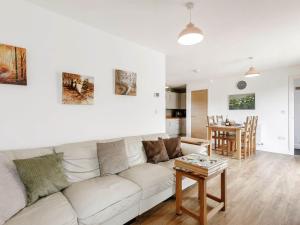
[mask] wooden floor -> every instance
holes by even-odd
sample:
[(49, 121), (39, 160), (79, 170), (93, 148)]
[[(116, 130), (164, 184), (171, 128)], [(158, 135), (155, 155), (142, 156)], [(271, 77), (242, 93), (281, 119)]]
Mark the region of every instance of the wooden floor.
[[(262, 152), (257, 152), (256, 156), (249, 159), (240, 161), (231, 159), (229, 163), (228, 176), (228, 204), (226, 212), (220, 212), (207, 223), (210, 225), (300, 225), (300, 156), (291, 156)], [(169, 199), (139, 217), (132, 225), (173, 225), (177, 224), (184, 225), (196, 225), (197, 223), (194, 219), (186, 215), (178, 216), (175, 215), (175, 199)], [(197, 195), (197, 187), (193, 186), (184, 192), (184, 199), (183, 204), (194, 210), (198, 209), (196, 197)], [(208, 182), (208, 191), (213, 194), (219, 194), (219, 176)]]

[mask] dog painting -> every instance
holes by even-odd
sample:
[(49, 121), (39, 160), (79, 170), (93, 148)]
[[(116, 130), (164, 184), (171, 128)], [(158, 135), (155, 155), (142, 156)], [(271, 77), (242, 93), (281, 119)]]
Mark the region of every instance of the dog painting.
[(88, 105), (92, 105), (94, 102), (94, 78), (89, 76), (84, 76), (76, 74), (68, 73), (63, 72), (62, 77), (62, 100), (63, 104), (69, 104)]

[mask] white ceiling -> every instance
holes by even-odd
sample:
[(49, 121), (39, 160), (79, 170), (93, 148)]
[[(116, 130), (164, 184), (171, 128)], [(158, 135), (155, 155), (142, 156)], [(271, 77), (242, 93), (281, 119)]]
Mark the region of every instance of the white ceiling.
[[(181, 46), (177, 44), (177, 35), (185, 26), (188, 21), (188, 13), (184, 6), (187, 0), (74, 0), (28, 0), (32, 2), (61, 14), (68, 16), (113, 34), (165, 53), (167, 57), (167, 84), (172, 85), (182, 84), (188, 81), (203, 79), (213, 79), (217, 77), (239, 75), (245, 73), (249, 65), (248, 56), (253, 56), (255, 66), (261, 71), (300, 64), (300, 0), (194, 0), (195, 6), (193, 13), (193, 22), (203, 30), (205, 34), (203, 42), (195, 46)], [(194, 73), (193, 69), (199, 69), (200, 73)]]

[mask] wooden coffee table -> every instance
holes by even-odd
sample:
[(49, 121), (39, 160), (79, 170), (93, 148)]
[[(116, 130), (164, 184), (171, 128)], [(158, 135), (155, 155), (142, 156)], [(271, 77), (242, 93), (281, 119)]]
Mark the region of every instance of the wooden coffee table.
[[(225, 212), (226, 206), (226, 170), (228, 166), (227, 160), (223, 159), (212, 158), (204, 155), (191, 154), (186, 156), (181, 157), (175, 160), (174, 168), (176, 171), (176, 214), (180, 215), (184, 213), (194, 218), (198, 221), (200, 225), (207, 225), (207, 221), (217, 213), (221, 210)], [(182, 180), (183, 176), (184, 176), (197, 181), (198, 183), (198, 199), (200, 207), (198, 213), (186, 208), (182, 204)], [(217, 175), (221, 175), (221, 197), (218, 197), (211, 194), (207, 193), (207, 181)], [(209, 198), (219, 203), (219, 204), (208, 212), (207, 211), (207, 198)]]

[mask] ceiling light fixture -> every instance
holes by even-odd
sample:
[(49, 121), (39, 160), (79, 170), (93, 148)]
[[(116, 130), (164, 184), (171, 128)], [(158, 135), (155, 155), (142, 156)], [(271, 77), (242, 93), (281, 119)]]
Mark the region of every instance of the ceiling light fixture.
[(203, 40), (204, 36), (202, 30), (194, 25), (191, 21), (191, 16), (192, 18), (191, 11), (194, 6), (194, 4), (193, 2), (189, 2), (185, 4), (187, 8), (190, 12), (190, 22), (187, 24), (186, 28), (181, 31), (178, 38), (178, 43), (182, 45), (193, 45), (199, 43)]
[[(254, 66), (250, 66), (249, 70), (245, 73), (245, 77), (256, 77), (261, 75), (256, 69)], [(252, 61), (253, 59), (253, 57), (249, 57), (249, 60)]]
[(200, 73), (202, 71), (199, 69), (193, 69), (192, 71), (195, 73)]

